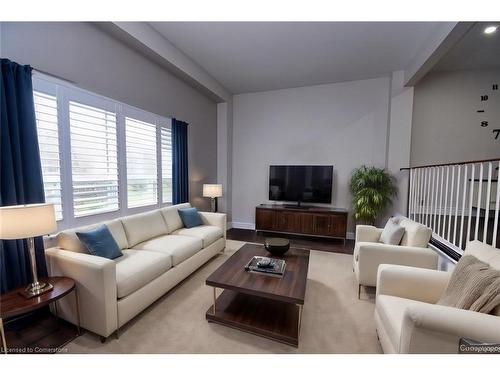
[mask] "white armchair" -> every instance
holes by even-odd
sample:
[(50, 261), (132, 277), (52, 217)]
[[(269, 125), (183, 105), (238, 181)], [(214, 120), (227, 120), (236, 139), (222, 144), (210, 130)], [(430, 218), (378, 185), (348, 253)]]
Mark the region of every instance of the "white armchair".
[(405, 233), (400, 245), (389, 245), (379, 242), (381, 233), (383, 229), (367, 225), (357, 225), (356, 230), (356, 240), (353, 258), (353, 269), (355, 273), (358, 284), (358, 299), (360, 294), (361, 286), (377, 286), (377, 271), (380, 264), (390, 264), (410, 266), (431, 269), (437, 269), (438, 259), (437, 253), (427, 247), (432, 231), (421, 224), (405, 218), (398, 223), (405, 228)]
[[(460, 338), (466, 338), (485, 343), (500, 343), (500, 307), (491, 314), (487, 314), (440, 305), (435, 305), (447, 286), (451, 273), (433, 270), (395, 265), (384, 265), (379, 266), (375, 314), (375, 320), (378, 334), (384, 353), (457, 353)], [(496, 262), (500, 262), (500, 250), (476, 241), (468, 243), (466, 253), (471, 254), (495, 267), (490, 254), (497, 258)]]

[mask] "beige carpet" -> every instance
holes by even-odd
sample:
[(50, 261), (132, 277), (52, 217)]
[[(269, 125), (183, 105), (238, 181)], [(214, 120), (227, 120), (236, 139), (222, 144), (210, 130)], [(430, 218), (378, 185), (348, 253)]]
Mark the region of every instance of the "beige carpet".
[(307, 287), (298, 349), (247, 333), (206, 321), (204, 314), (212, 303), (212, 289), (204, 284), (205, 279), (244, 243), (228, 240), (226, 251), (212, 260), (122, 328), (120, 338), (111, 337), (102, 345), (97, 335), (88, 332), (66, 345), (67, 353), (381, 353), (381, 348), (376, 336), (373, 314), (374, 306), (372, 295), (363, 294), (362, 300), (357, 300), (357, 287), (352, 268), (352, 255), (311, 251)]

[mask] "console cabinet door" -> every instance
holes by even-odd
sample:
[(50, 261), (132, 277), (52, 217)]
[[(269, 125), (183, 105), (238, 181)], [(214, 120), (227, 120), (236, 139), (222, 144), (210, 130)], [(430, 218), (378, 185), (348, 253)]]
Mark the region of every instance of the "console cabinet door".
[(313, 228), (314, 234), (321, 235), (329, 235), (330, 225), (331, 220), (330, 219), (330, 215), (315, 214), (313, 220)]
[(276, 211), (272, 210), (260, 209), (256, 209), (256, 229), (259, 230), (274, 230), (276, 227), (275, 223), (276, 221)]
[(301, 233), (308, 234), (314, 234), (314, 215), (305, 213), (306, 214), (298, 214), (299, 224), (299, 230), (297, 230)]
[(339, 237), (344, 237), (346, 233), (346, 228), (347, 224), (346, 219), (348, 218), (344, 215), (331, 215), (331, 220), (329, 228), (329, 234), (330, 236)]
[(297, 221), (298, 217), (297, 213), (291, 212), (284, 211), (280, 212), (277, 212), (276, 219), (277, 230), (283, 231), (286, 232), (294, 232), (298, 231)]

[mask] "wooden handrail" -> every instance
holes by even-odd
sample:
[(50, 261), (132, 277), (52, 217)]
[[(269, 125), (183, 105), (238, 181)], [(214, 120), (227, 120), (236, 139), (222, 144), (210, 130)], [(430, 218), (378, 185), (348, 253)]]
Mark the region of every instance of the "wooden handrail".
[(400, 171), (406, 170), (417, 169), (432, 167), (446, 166), (457, 165), (473, 164), (478, 163), (491, 162), (496, 161), (500, 161), (500, 158), (494, 158), (492, 159), (487, 159), (479, 160), (467, 161), (448, 163), (436, 164), (432, 164), (420, 166), (412, 167), (406, 167), (400, 168)]

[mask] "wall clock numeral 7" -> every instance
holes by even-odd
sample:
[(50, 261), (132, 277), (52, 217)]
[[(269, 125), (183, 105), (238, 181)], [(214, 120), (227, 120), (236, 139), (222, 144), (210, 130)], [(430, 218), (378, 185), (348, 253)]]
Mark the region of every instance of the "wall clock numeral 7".
[(500, 129), (494, 129), (491, 131), (495, 134), (495, 138), (493, 139), (497, 140), (499, 139), (500, 131)]

